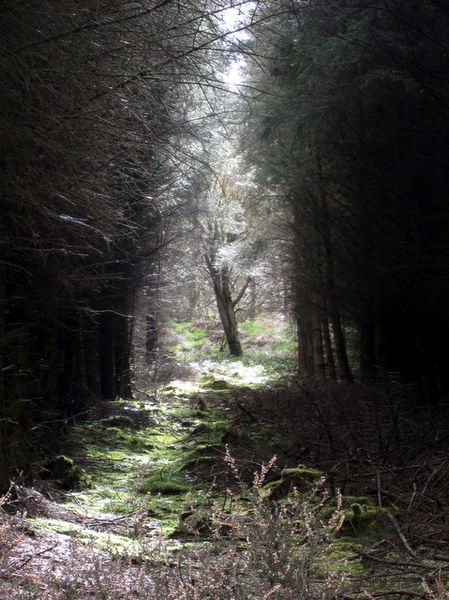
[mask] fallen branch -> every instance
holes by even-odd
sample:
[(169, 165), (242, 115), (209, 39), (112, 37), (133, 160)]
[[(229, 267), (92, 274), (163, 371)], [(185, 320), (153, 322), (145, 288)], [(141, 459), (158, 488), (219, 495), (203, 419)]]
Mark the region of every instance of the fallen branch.
[(387, 516), (391, 523), (404, 547), (409, 554), (415, 558), (418, 558), (416, 554), (409, 545), (396, 520), (391, 514), (387, 512)]
[(424, 569), (432, 568), (432, 566), (421, 562), (415, 562), (409, 561), (409, 562), (397, 560), (390, 560), (377, 557), (373, 556), (367, 552), (360, 549), (356, 549), (354, 551), (364, 558), (377, 563), (387, 565), (393, 566), (410, 567), (416, 567)]

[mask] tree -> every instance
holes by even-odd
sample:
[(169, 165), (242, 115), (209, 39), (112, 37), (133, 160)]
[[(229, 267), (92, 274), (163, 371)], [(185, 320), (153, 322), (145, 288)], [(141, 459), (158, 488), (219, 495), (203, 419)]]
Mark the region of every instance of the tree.
[(250, 274), (247, 276), (240, 290), (236, 292), (236, 285), (240, 278), (231, 264), (231, 257), (233, 248), (245, 231), (245, 225), (241, 199), (239, 199), (237, 190), (228, 176), (224, 175), (211, 188), (207, 198), (207, 207), (199, 219), (202, 224), (204, 257), (215, 295), (218, 311), (223, 327), (230, 353), (235, 356), (241, 356), (242, 350), (238, 330), (236, 315), (236, 307), (244, 295), (251, 280)]
[[(253, 59), (251, 69), (252, 109), (244, 135), (248, 160), (258, 168), (259, 177), (282, 189), (285, 200), (291, 208), (295, 252), (292, 256), (302, 369), (307, 374), (323, 375), (323, 363), (331, 376), (334, 352), (340, 378), (351, 379), (346, 356), (347, 344), (343, 321), (359, 333), (360, 363), (364, 376), (371, 376), (378, 366), (411, 376), (443, 382), (440, 368), (448, 354), (441, 344), (434, 345), (436, 328), (449, 326), (438, 289), (446, 289), (447, 248), (442, 237), (448, 222), (444, 190), (447, 186), (447, 175), (440, 158), (447, 155), (447, 88), (448, 9), (439, 2), (358, 2), (347, 0), (343, 2), (265, 3), (261, 9), (267, 20), (255, 27), (246, 54)], [(323, 341), (327, 356), (323, 362)]]
[(59, 2), (27, 0), (19, 3), (7, 1), (2, 9), (1, 61), (4, 83), (1, 105), (0, 161), (2, 168), (0, 219), (0, 466), (0, 487), (9, 480), (9, 469), (32, 471), (36, 448), (56, 444), (58, 425), (83, 408), (88, 400), (130, 394), (130, 351), (135, 299), (160, 244), (161, 203), (174, 175), (173, 144), (186, 128), (184, 82), (210, 76), (214, 61), (206, 61), (207, 50), (220, 38), (212, 14), (219, 9), (191, 3), (182, 6), (164, 2)]

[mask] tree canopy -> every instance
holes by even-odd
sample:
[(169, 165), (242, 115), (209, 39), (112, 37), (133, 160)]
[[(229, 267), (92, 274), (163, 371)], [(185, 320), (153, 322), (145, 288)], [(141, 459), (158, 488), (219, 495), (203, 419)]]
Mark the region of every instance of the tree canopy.
[(434, 383), (443, 376), (446, 359), (447, 310), (443, 298), (447, 293), (447, 244), (448, 214), (446, 205), (448, 140), (447, 131), (448, 90), (447, 85), (448, 9), (439, 2), (351, 2), (331, 2), (266, 3), (263, 9), (276, 15), (255, 28), (248, 44), (251, 109), (243, 146), (250, 164), (258, 166), (259, 180), (278, 187), (280, 197), (291, 207), (294, 247), (296, 303), (303, 370), (308, 374), (324, 373), (325, 361), (333, 372), (329, 346), (322, 356), (330, 322), (341, 377), (350, 378), (342, 322), (357, 333), (360, 342), (359, 365), (364, 375), (372, 375), (375, 367), (431, 379)]

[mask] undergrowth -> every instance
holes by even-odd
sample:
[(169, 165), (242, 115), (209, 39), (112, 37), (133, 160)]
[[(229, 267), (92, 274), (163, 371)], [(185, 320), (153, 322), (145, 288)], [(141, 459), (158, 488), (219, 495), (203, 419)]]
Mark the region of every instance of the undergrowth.
[[(350, 568), (335, 568), (331, 545), (344, 520), (339, 500), (330, 515), (324, 519), (320, 516), (329, 496), (322, 479), (306, 497), (295, 492), (282, 503), (275, 506), (267, 500), (262, 484), (275, 459), (255, 473), (252, 486), (246, 486), (241, 480), (235, 461), (228, 451), (226, 462), (240, 489), (238, 497), (229, 489), (224, 499), (216, 500), (206, 494), (202, 506), (194, 505), (185, 513), (190, 516), (180, 521), (180, 527), (189, 541), (178, 554), (168, 550), (162, 539), (156, 541), (147, 537), (143, 517), (138, 535), (139, 552), (131, 556), (112, 556), (76, 544), (76, 536), (64, 551), (64, 569), (60, 568), (61, 557), (53, 552), (42, 567), (42, 560), (35, 569), (32, 562), (38, 563), (38, 552), (17, 572), (14, 550), (19, 544), (20, 530), (4, 512), (1, 516), (0, 541), (2, 551), (0, 565), (0, 590), (3, 599), (32, 600), (112, 599), (167, 600), (259, 600), (271, 598), (280, 600), (323, 599), (339, 596), (350, 573)], [(203, 507), (207, 516), (208, 537), (204, 540), (205, 523), (193, 516), (203, 514)]]
[(297, 364), (296, 352), (297, 348), (296, 334), (289, 325), (280, 319), (260, 318), (239, 323), (242, 344), (244, 351), (241, 357), (230, 356), (227, 352), (221, 327), (215, 323), (168, 322), (162, 336), (165, 358), (194, 364), (196, 369), (202, 372), (216, 373), (220, 372), (227, 379), (248, 384), (260, 385), (295, 371)]

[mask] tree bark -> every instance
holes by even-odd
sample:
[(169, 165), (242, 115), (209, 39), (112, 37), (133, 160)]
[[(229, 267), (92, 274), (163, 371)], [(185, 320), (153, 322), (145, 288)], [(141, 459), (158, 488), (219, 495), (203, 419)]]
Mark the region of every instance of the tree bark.
[(321, 379), (325, 379), (325, 367), (324, 360), (323, 343), (321, 327), (321, 316), (319, 307), (316, 304), (313, 309), (312, 324), (312, 335), (313, 353), (314, 373), (316, 378)]
[(296, 314), (298, 342), (298, 366), (299, 376), (306, 378), (313, 378), (315, 374), (313, 351), (312, 321), (305, 303), (302, 305), (296, 307)]
[(362, 379), (367, 380), (371, 379), (374, 374), (374, 366), (376, 361), (375, 354), (375, 334), (374, 321), (368, 317), (366, 310), (364, 317), (360, 322), (360, 367)]
[(326, 358), (326, 370), (328, 375), (330, 379), (337, 380), (336, 372), (334, 354), (332, 346), (329, 328), (329, 324), (328, 317), (325, 315), (322, 321), (323, 336)]
[(256, 281), (252, 277), (249, 284), (250, 286), (250, 296), (249, 311), (248, 315), (250, 320), (254, 320), (256, 317), (256, 308), (257, 292), (257, 288)]
[(107, 400), (114, 399), (115, 395), (115, 354), (114, 331), (114, 315), (108, 312), (101, 315), (100, 324), (100, 377), (101, 395), (103, 399)]
[(321, 163), (318, 155), (316, 156), (318, 185), (318, 192), (321, 226), (321, 233), (324, 245), (324, 272), (326, 297), (336, 350), (336, 352), (339, 378), (346, 381), (354, 381), (350, 368), (347, 356), (346, 347), (343, 330), (341, 324), (341, 320), (337, 297), (335, 289), (335, 282), (333, 258), (333, 251), (331, 238), (328, 200), (324, 187)]
[(145, 355), (146, 360), (149, 362), (153, 361), (155, 358), (157, 349), (158, 341), (158, 329), (156, 317), (153, 312), (148, 312), (146, 315)]
[[(230, 354), (234, 356), (241, 356), (243, 353), (240, 340), (235, 313), (235, 307), (236, 303), (232, 299), (231, 283), (228, 269), (225, 267), (218, 269), (213, 263), (212, 258), (205, 254), (206, 264), (211, 277), (219, 314), (221, 320), (228, 345)], [(250, 283), (248, 281), (246, 286)]]

